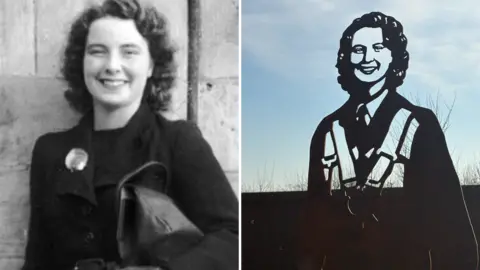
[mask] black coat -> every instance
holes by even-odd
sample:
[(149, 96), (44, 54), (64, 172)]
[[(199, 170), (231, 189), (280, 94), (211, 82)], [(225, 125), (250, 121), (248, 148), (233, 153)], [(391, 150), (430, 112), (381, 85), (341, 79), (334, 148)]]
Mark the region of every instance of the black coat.
[[(110, 146), (110, 152), (102, 154), (101, 160), (94, 160), (92, 141), (92, 114), (88, 114), (73, 128), (63, 132), (50, 133), (42, 136), (36, 141), (33, 152), (30, 175), (31, 205), (31, 213), (25, 261), (22, 270), (71, 270), (77, 260), (91, 258), (101, 258), (107, 261), (119, 261), (115, 235), (116, 231), (116, 216), (113, 205), (116, 184), (122, 176), (147, 161), (156, 160), (165, 164), (169, 172), (168, 178), (162, 179), (148, 178), (150, 182), (145, 182), (140, 184), (169, 194), (184, 212), (206, 235), (205, 239), (190, 250), (168, 262), (168, 267), (173, 270), (202, 269), (238, 269), (238, 201), (223, 171), (215, 157), (210, 146), (202, 136), (196, 125), (186, 121), (170, 121), (153, 113), (143, 104), (123, 130), (120, 136)], [(87, 151), (90, 157), (84, 171), (72, 172), (65, 167), (65, 157), (72, 148), (81, 148)]]
[[(356, 265), (356, 269), (429, 269), (430, 253), (433, 269), (476, 269), (477, 259), (477, 245), (463, 197), (461, 186), (447, 147), (446, 141), (440, 124), (432, 111), (413, 105), (395, 91), (388, 93), (372, 119), (368, 131), (361, 132), (353, 125), (357, 106), (349, 101), (338, 110), (324, 119), (319, 125), (314, 134), (311, 142), (308, 181), (309, 199), (306, 204), (302, 226), (311, 227), (304, 234), (299, 252), (303, 250), (321, 262), (326, 255), (326, 269), (344, 269), (341, 265)], [(344, 128), (348, 144), (352, 146), (360, 142), (376, 149), (380, 146), (395, 115), (401, 109), (409, 110), (419, 125), (411, 144), (410, 159), (404, 163), (403, 187), (400, 191), (401, 196), (387, 208), (381, 206), (382, 202), (388, 203), (381, 196), (373, 201), (379, 205), (377, 215), (379, 222), (369, 219), (366, 224), (352, 216), (346, 208), (344, 199), (335, 199), (330, 192), (330, 186), (326, 181), (322, 159), (325, 146), (325, 136), (337, 119)], [(368, 172), (379, 157), (374, 154), (362, 165)], [(362, 175), (360, 166), (354, 168)], [(365, 228), (361, 229), (360, 221), (364, 223)], [(309, 259), (304, 255), (304, 264)], [(366, 154), (360, 149), (360, 155)]]

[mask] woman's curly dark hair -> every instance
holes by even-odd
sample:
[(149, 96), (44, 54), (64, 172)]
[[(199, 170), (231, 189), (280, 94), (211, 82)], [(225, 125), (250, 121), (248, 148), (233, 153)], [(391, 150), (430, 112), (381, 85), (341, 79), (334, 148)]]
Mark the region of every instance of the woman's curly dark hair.
[(391, 90), (395, 90), (398, 86), (402, 85), (408, 68), (409, 56), (407, 49), (407, 39), (403, 32), (403, 25), (393, 17), (384, 14), (380, 12), (372, 12), (355, 19), (345, 30), (340, 41), (340, 46), (337, 57), (337, 62), (336, 66), (339, 75), (337, 80), (344, 90), (352, 94), (363, 86), (368, 86), (356, 78), (351, 61), (352, 41), (354, 34), (360, 29), (365, 27), (376, 28), (381, 27), (383, 35), (383, 43), (392, 53), (392, 62), (386, 74), (386, 78), (385, 85)]
[(124, 19), (132, 19), (135, 23), (137, 29), (142, 36), (146, 39), (154, 65), (152, 76), (147, 80), (144, 93), (143, 98), (154, 111), (167, 111), (171, 101), (171, 95), (170, 90), (174, 83), (176, 75), (176, 66), (174, 62), (174, 57), (175, 49), (171, 43), (168, 31), (166, 19), (153, 7), (149, 6), (142, 7), (136, 0), (106, 0), (100, 5), (92, 6), (79, 15), (72, 25), (69, 32), (68, 38), (62, 61), (61, 74), (68, 85), (68, 89), (65, 93), (65, 97), (73, 109), (83, 114), (92, 109), (93, 105), (92, 97), (86, 86), (83, 75), (83, 61), (86, 43), (90, 25), (98, 19), (109, 16)]

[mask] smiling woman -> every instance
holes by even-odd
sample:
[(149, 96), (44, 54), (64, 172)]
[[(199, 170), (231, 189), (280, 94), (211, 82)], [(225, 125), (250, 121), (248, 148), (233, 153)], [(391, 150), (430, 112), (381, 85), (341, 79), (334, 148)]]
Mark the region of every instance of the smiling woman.
[[(195, 124), (183, 120), (173, 121), (167, 119), (159, 113), (168, 109), (170, 102), (170, 93), (175, 77), (174, 49), (170, 43), (169, 30), (163, 16), (154, 8), (140, 5), (136, 0), (107, 0), (100, 5), (90, 7), (80, 14), (71, 27), (63, 60), (62, 74), (69, 87), (65, 95), (72, 108), (83, 115), (78, 125), (66, 131), (48, 133), (37, 139), (33, 151), (30, 175), (30, 192), (31, 210), (25, 259), (24, 270), (56, 269), (60, 270), (133, 269), (203, 269), (236, 269), (238, 265), (238, 200), (211, 148)], [(167, 209), (156, 207), (156, 211), (167, 211), (165, 218), (142, 212), (143, 208), (136, 208), (130, 218), (120, 219), (130, 211), (123, 203), (134, 197), (120, 197), (117, 192), (119, 181), (131, 176), (135, 186), (158, 196), (149, 199), (154, 202), (167, 201), (175, 206)], [(139, 237), (145, 232), (138, 229), (147, 222), (136, 218), (142, 214), (156, 227), (150, 229), (158, 234)], [(125, 241), (123, 221), (132, 226), (129, 236), (133, 242)], [(155, 170), (145, 164), (158, 164), (161, 170)], [(178, 231), (163, 230), (165, 224)], [(177, 227), (179, 216), (185, 217)], [(135, 177), (130, 173), (140, 171)]]
[[(142, 97), (154, 110), (167, 111), (171, 98), (170, 90), (174, 83), (176, 71), (174, 60), (174, 48), (170, 41), (167, 29), (167, 21), (152, 8), (146, 8), (132, 15), (133, 7), (123, 3), (124, 10), (118, 15), (109, 14), (103, 10), (95, 9), (88, 10), (72, 25), (67, 47), (64, 54), (62, 74), (71, 88), (66, 93), (66, 97), (72, 107), (82, 114), (93, 108), (92, 96), (86, 84), (92, 82), (87, 76), (96, 69), (112, 64), (114, 69), (122, 68), (121, 73), (136, 71), (132, 74), (100, 75), (106, 78), (115, 76), (130, 80), (126, 77), (141, 72), (146, 69), (151, 69), (143, 75), (144, 79), (136, 80), (145, 83), (145, 87), (137, 86), (148, 91)], [(132, 20), (134, 15), (141, 16), (135, 20)], [(100, 74), (92, 74), (98, 79)], [(130, 88), (134, 81), (129, 81)], [(124, 20), (131, 16), (131, 20)]]
[(113, 109), (124, 106), (130, 108), (130, 110), (135, 111), (141, 101), (147, 80), (152, 75), (153, 67), (153, 62), (149, 54), (147, 41), (141, 36), (132, 20), (125, 20), (117, 18), (107, 17), (96, 20), (91, 24), (88, 36), (83, 66), (85, 83), (89, 92), (93, 98), (93, 105), (97, 113), (104, 108)]

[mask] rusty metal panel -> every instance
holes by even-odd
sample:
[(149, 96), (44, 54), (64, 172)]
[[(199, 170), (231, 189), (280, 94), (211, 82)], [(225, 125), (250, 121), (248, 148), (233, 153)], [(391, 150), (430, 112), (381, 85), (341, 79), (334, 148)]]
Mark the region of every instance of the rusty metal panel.
[[(342, 245), (339, 239), (350, 236), (341, 228), (347, 223), (348, 215), (341, 216), (333, 210), (331, 216), (321, 215), (321, 203), (311, 205), (312, 212), (309, 213), (310, 224), (309, 228), (299, 226), (302, 212), (307, 201), (307, 192), (274, 192), (272, 193), (242, 193), (242, 269), (249, 270), (280, 269), (284, 270), (307, 269), (311, 268), (301, 268), (301, 254), (298, 250), (300, 241), (304, 245), (302, 250), (306, 250), (305, 245), (308, 241), (311, 245), (310, 252), (314, 252), (319, 243), (316, 237), (328, 227), (337, 227), (338, 231), (331, 234), (329, 243), (333, 249)], [(465, 199), (476, 235), (480, 235), (480, 186), (463, 186)], [(384, 200), (383, 209), (402, 209), (402, 188), (386, 188), (382, 196)], [(408, 215), (399, 211), (391, 214), (388, 220), (382, 220), (402, 227)], [(349, 267), (340, 269), (359, 269), (358, 262), (353, 259), (343, 262)], [(375, 248), (374, 241), (367, 241), (364, 249), (374, 252)], [(340, 192), (335, 191), (333, 196), (338, 199), (343, 196)], [(320, 269), (321, 262), (315, 262), (315, 269)], [(396, 253), (392, 251), (390, 259), (394, 258)]]

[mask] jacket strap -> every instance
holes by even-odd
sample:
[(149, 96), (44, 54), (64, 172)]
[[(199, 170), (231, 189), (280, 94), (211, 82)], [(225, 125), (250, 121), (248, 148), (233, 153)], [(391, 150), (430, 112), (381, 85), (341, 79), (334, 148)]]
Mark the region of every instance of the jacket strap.
[[(393, 118), (386, 136), (380, 148), (377, 149), (376, 153), (379, 157), (375, 165), (369, 175), (367, 184), (375, 187), (382, 188), (386, 181), (392, 173), (395, 163), (403, 163), (399, 159), (403, 158), (408, 159), (410, 158), (410, 154), (412, 139), (419, 125), (417, 120), (412, 115), (410, 111), (405, 109), (400, 109)], [(399, 137), (398, 134), (399, 130), (403, 131)], [(407, 138), (409, 141), (406, 142)]]
[[(376, 187), (382, 188), (384, 184), (392, 172), (395, 163), (399, 163), (399, 158), (409, 159), (412, 141), (419, 124), (410, 111), (405, 109), (400, 109), (393, 118), (383, 143), (375, 152), (379, 158), (369, 175), (367, 184)], [(326, 133), (324, 154), (322, 160), (324, 167), (325, 180), (331, 184), (333, 179), (338, 178), (343, 187), (352, 187), (356, 185), (356, 176), (353, 163), (353, 159), (355, 155), (356, 148), (350, 149), (346, 141), (345, 132), (344, 128), (340, 126), (338, 121), (334, 121), (331, 130)], [(399, 130), (403, 131), (399, 137), (398, 134)], [(379, 180), (373, 180), (378, 178), (380, 174)]]

